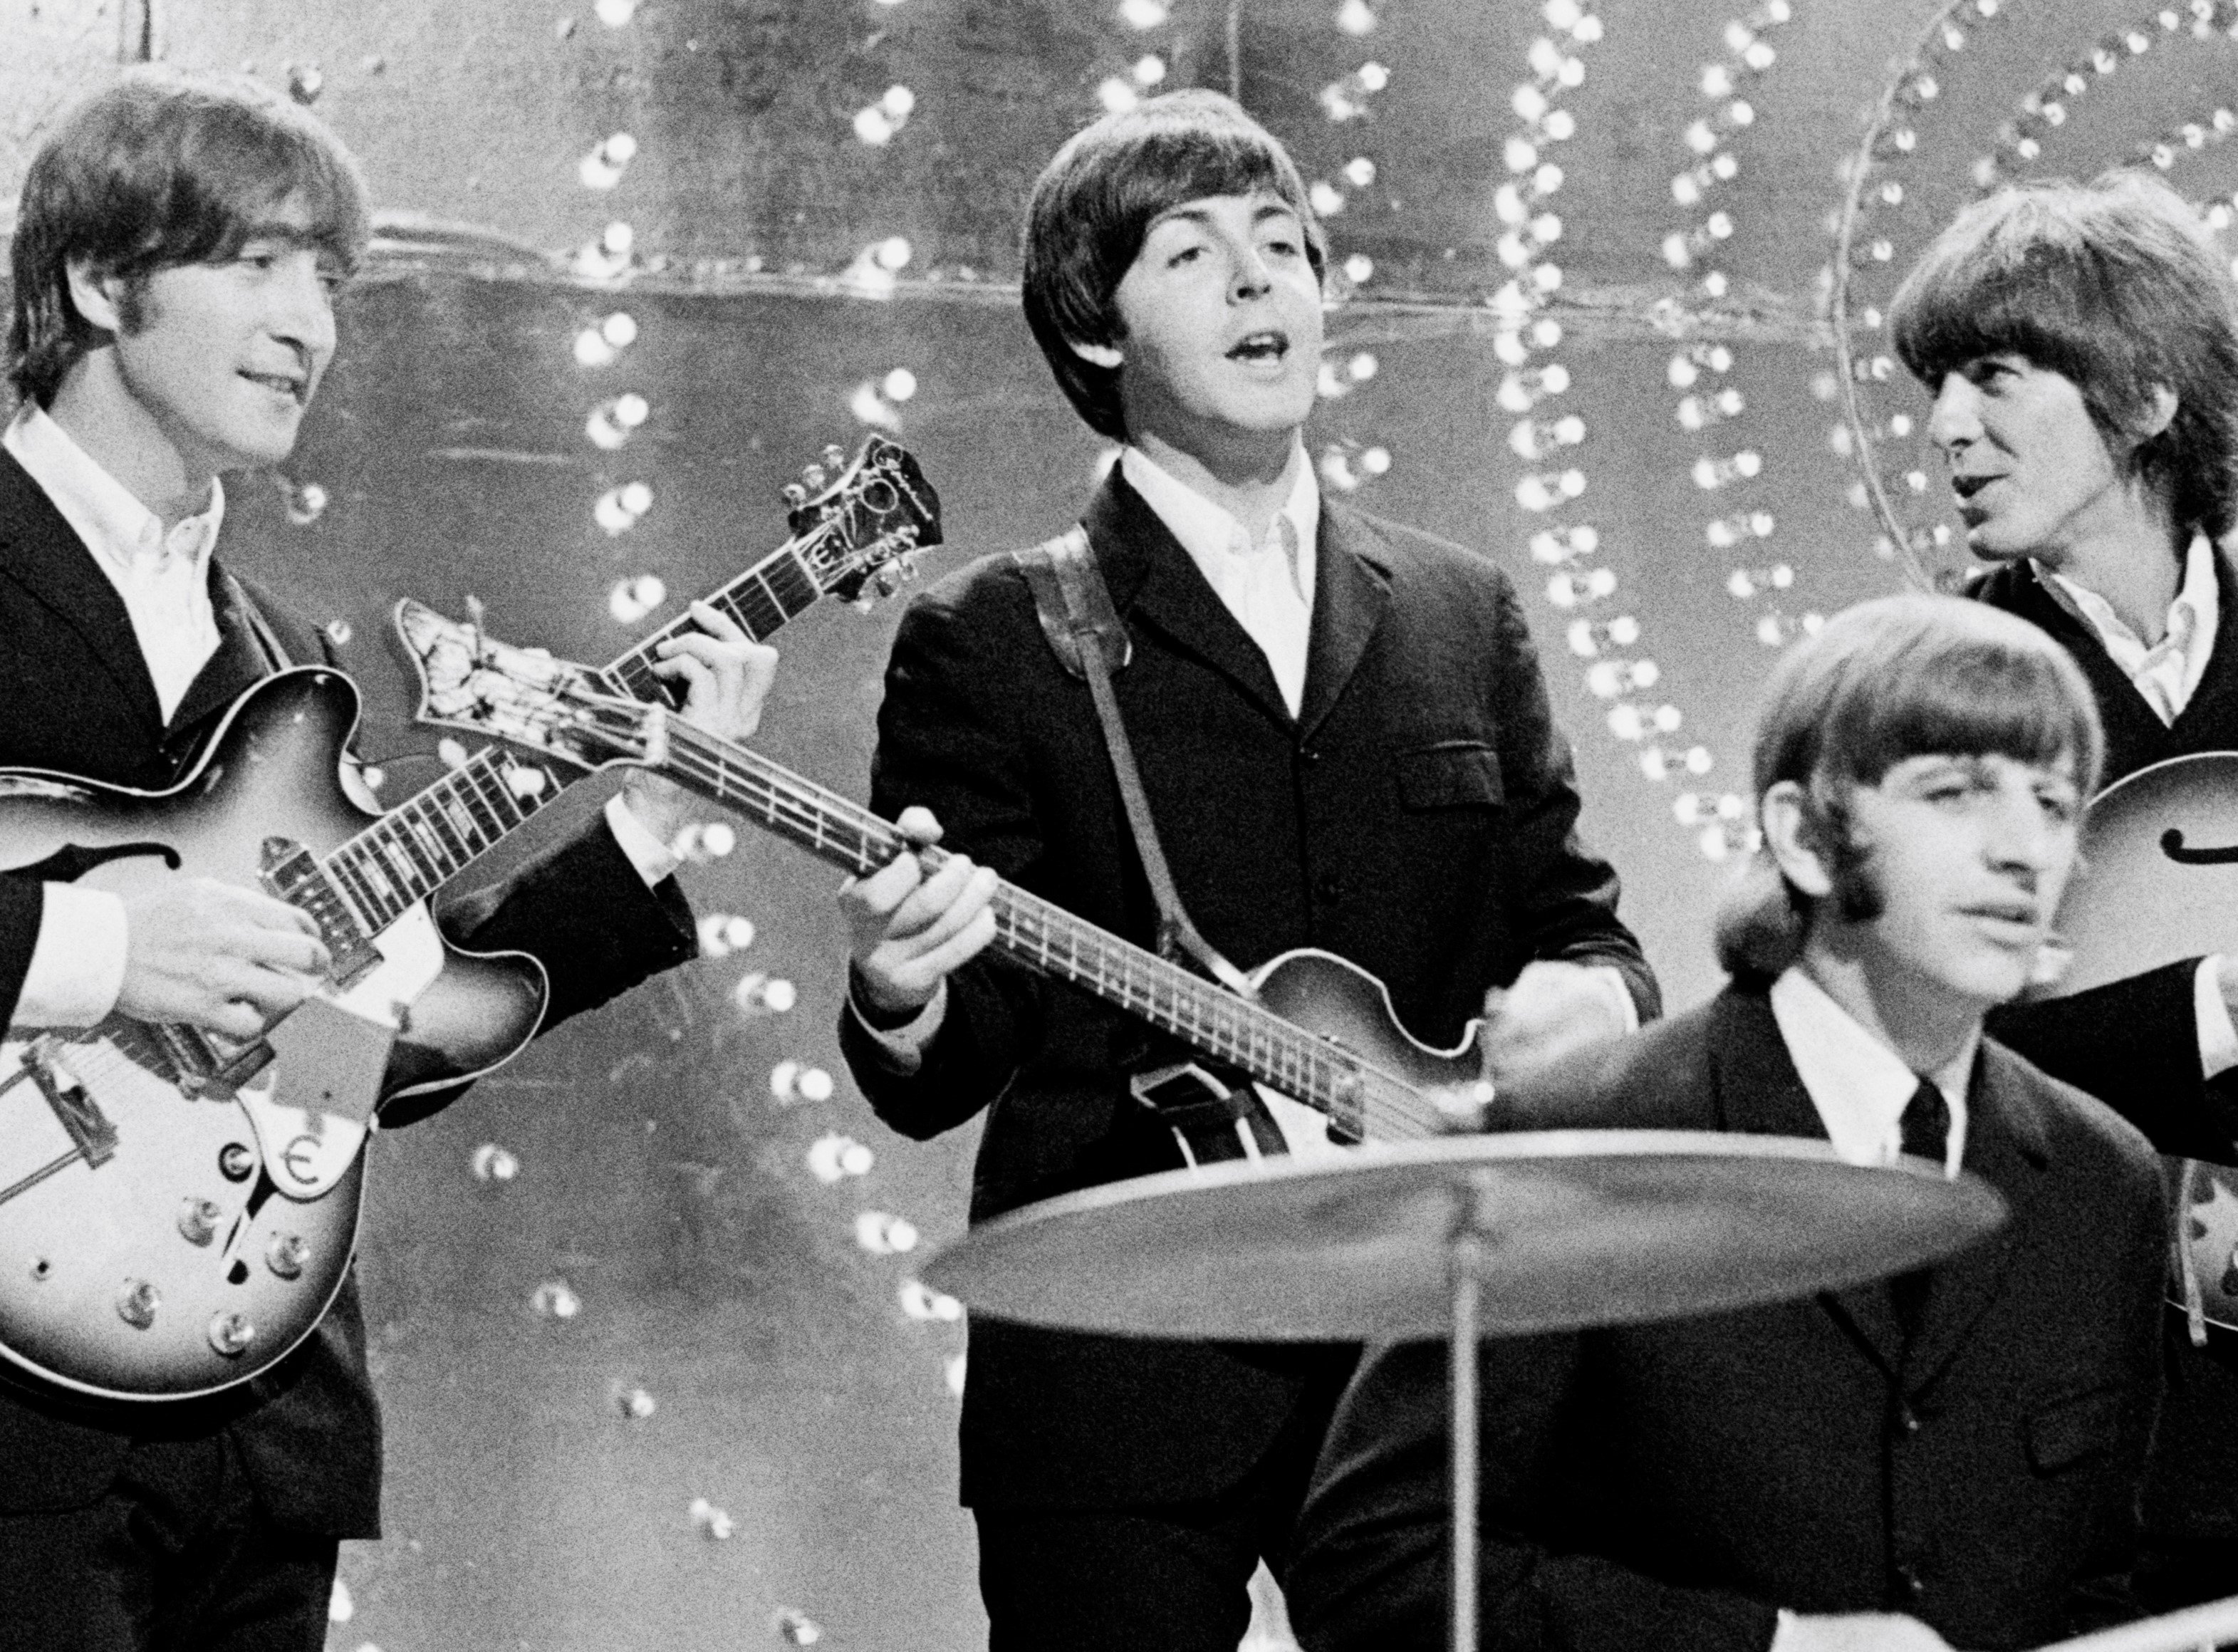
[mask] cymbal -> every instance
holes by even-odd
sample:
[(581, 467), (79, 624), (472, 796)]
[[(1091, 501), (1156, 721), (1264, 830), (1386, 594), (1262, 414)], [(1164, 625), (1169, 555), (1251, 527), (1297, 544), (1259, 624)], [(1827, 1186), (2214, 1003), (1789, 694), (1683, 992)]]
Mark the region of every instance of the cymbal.
[(941, 1250), (922, 1273), (925, 1282), (991, 1317), (1081, 1330), (1180, 1338), (1334, 1340), (1447, 1336), (1453, 1317), (1450, 1260), (1456, 1235), (1473, 1227), (1481, 1248), (1481, 1330), (1509, 1334), (1690, 1316), (1799, 1296), (1914, 1269), (1981, 1238), (2005, 1219), (2002, 1198), (1970, 1174), (1950, 1181), (1923, 1160), (1875, 1168), (1843, 1164), (1825, 1141), (1687, 1131), (1562, 1131), (1362, 1145), (1334, 1159), (1237, 1161), (1097, 1187), (1006, 1213)]

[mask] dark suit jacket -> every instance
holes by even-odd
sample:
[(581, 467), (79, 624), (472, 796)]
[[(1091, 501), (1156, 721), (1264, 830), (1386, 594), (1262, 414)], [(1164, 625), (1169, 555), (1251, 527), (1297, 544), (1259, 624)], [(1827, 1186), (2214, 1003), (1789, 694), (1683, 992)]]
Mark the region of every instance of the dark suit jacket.
[[(2161, 1182), (2146, 1143), (2103, 1107), (1987, 1042), (1971, 1088), (1966, 1162), (2008, 1201), (2010, 1222), (1990, 1238), (1933, 1268), (1920, 1332), (1907, 1347), (1884, 1283), (1712, 1317), (1484, 1343), (1482, 1618), (1487, 1649), (1761, 1652), (1782, 1606), (1804, 1612), (1907, 1611), (1963, 1649), (2032, 1647), (2132, 1613), (2125, 1584), (2135, 1543), (2135, 1489), (2158, 1395), (2157, 1284), (2163, 1264)], [(1302, 1518), (1288, 1593), (1294, 1623), (1309, 1652), (1444, 1647), (1447, 1619), (1448, 1407), (1444, 1345), (1411, 1343), (1371, 1356), (1339, 1410)], [(1824, 1138), (1762, 992), (1728, 991), (1705, 1006), (1598, 1052), (1513, 1098), (1519, 1124), (1681, 1128)]]
[[(268, 671), (265, 655), (212, 565), (223, 642), (166, 725), (121, 599), (82, 542), (11, 455), (0, 449), (0, 766), (56, 770), (113, 784), (158, 790), (175, 781), (224, 707)], [(362, 1328), (354, 1280), (314, 1336), (270, 1374), (215, 1400), (105, 1410), (57, 1405), (43, 1397), (0, 1387), (0, 1513), (67, 1509), (87, 1504), (104, 1492), (136, 1435), (194, 1435), (229, 1429), (265, 1504), (283, 1525), (338, 1537), (379, 1535), (379, 1416), (364, 1360)], [(673, 880), (651, 892), (601, 826), (523, 871), (467, 939), (478, 950), (516, 948), (535, 953), (548, 970), (553, 992), (546, 1025), (599, 1003), (697, 950), (692, 921)], [(0, 1025), (11, 1018), (37, 931), (43, 895), (37, 882), (0, 875)], [(293, 660), (308, 664), (328, 657), (321, 635), (254, 589), (249, 594)]]
[[(1400, 1019), (1419, 1038), (1450, 1045), (1493, 986), (1536, 958), (1609, 963), (1623, 972), (1645, 1018), (1657, 1006), (1651, 974), (1616, 913), (1617, 879), (1575, 837), (1579, 800), (1520, 612), (1507, 580), (1477, 554), (1336, 505), (1324, 507), (1302, 715), (1289, 717), (1265, 660), (1156, 516), (1116, 471), (1083, 519), (1134, 650), (1114, 685), (1180, 895), (1209, 942), (1244, 968), (1306, 944), (1340, 952), (1386, 982)], [(1041, 634), (1024, 580), (1009, 557), (980, 560), (924, 594), (904, 617), (890, 667), (873, 774), (873, 807), (930, 806), (953, 846), (1106, 929), (1148, 945), (1155, 919), (1086, 686), (1067, 676)], [(977, 1320), (963, 1419), (964, 1501), (980, 1506), (1094, 1506), (1199, 1497), (1231, 1484), (1258, 1458), (1301, 1392), (1314, 1356), (1081, 1337)], [(917, 1073), (897, 1076), (850, 1017), (842, 1044), (871, 1106), (898, 1131), (929, 1138), (991, 1107), (975, 1172), (974, 1220), (1063, 1191), (1180, 1164), (1170, 1138), (1127, 1095), (1123, 1076), (1149, 1049), (1138, 1024), (1076, 992), (984, 959), (950, 977), (946, 1017)]]

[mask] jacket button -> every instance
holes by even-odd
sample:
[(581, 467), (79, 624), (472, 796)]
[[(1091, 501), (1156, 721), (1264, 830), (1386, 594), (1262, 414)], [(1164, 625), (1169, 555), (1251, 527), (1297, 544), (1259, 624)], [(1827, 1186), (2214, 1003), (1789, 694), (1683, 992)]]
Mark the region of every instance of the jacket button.
[(1308, 766), (1317, 764), (1321, 760), (1321, 753), (1315, 749), (1301, 747), (1296, 753), (1297, 760), (1301, 765)]
[(1340, 899), (1342, 891), (1341, 880), (1334, 873), (1324, 873), (1318, 879), (1315, 887), (1317, 897), (1323, 901), (1333, 903)]
[(1922, 1425), (1921, 1418), (1909, 1403), (1901, 1405), (1898, 1414), (1898, 1420), (1903, 1431), (1908, 1436), (1915, 1436), (1920, 1431)]
[(1926, 1591), (1926, 1583), (1915, 1565), (1907, 1562), (1898, 1564), (1895, 1569), (1896, 1579), (1903, 1592), (1910, 1598), (1916, 1601), (1923, 1596)]

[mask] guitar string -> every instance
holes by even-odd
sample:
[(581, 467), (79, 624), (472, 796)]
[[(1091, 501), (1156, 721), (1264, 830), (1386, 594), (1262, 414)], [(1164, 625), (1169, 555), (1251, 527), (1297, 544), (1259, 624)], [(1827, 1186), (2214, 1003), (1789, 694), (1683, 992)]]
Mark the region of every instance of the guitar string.
[[(1226, 1053), (1243, 1065), (1276, 1069), (1268, 1081), (1278, 1089), (1293, 1085), (1329, 1097), (1321, 1110), (1331, 1113), (1352, 1105), (1332, 1093), (1347, 1078), (1359, 1080), (1359, 1109), (1372, 1137), (1444, 1134), (1440, 1113), (1414, 1086), (1348, 1051), (1341, 1051), (1263, 1006), (1227, 992), (1004, 880), (997, 889), (998, 932), (1007, 923), (1011, 948), (1060, 974), (1060, 953), (1082, 979), (1130, 1007), (1149, 1012), (1185, 1036), (1192, 1028), (1222, 1038)], [(860, 806), (747, 750), (678, 720), (668, 726), (669, 763), (729, 800), (752, 783), (746, 799), (773, 828), (865, 875), (911, 846), (896, 829)], [(1078, 966), (1083, 941), (1100, 959), (1093, 974)], [(1176, 1002), (1210, 1007), (1208, 1015), (1194, 1020), (1174, 1008)], [(946, 857), (935, 848), (920, 852), (930, 871)], [(843, 839), (826, 828), (833, 822), (852, 840)]]

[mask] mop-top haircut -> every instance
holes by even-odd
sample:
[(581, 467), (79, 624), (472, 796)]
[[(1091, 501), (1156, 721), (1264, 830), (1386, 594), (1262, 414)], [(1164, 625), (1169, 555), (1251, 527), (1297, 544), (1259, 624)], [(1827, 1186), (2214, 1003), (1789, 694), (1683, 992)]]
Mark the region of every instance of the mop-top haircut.
[[(357, 162), (335, 135), (304, 108), (245, 77), (194, 74), (156, 65), (136, 69), (71, 111), (31, 163), (23, 188), (12, 244), (13, 310), (8, 341), (9, 375), (19, 395), (46, 406), (74, 362), (108, 337), (79, 314), (69, 294), (70, 266), (81, 262), (101, 277), (123, 279), (119, 317), (128, 333), (138, 327), (149, 276), (169, 267), (228, 261), (250, 239), (271, 236), (314, 247), (343, 275), (354, 269), (369, 236), (367, 191)], [(275, 225), (274, 214), (284, 204), (301, 207), (308, 229)]]
[[(1753, 786), (1758, 801), (1782, 781), (1801, 786), (1806, 830), (1830, 868), (1838, 910), (1851, 921), (1871, 921), (1882, 909), (1869, 847), (1853, 838), (1850, 803), (1857, 788), (1876, 786), (1895, 766), (1917, 755), (2001, 756), (2047, 769), (2064, 766), (2083, 797), (2096, 789), (2104, 740), (2095, 701), (2080, 668), (2056, 640), (2024, 620), (1978, 602), (1912, 592), (1869, 601), (1838, 613), (1780, 660), (1767, 686), (1753, 752)], [(1720, 908), (1715, 933), (1719, 962), (1734, 975), (1771, 978), (1797, 960), (1811, 921), (1813, 899), (1785, 879), (1769, 853), (1759, 849)]]
[(1087, 362), (1071, 348), (1073, 343), (1117, 345), (1124, 336), (1116, 306), (1116, 291), (1157, 217), (1177, 206), (1209, 196), (1270, 192), (1294, 210), (1301, 223), (1308, 260), (1317, 276), (1325, 272), (1326, 242), (1296, 167), (1281, 144), (1228, 96), (1193, 89), (1162, 96), (1095, 122), (1064, 143), (1037, 179), (1027, 204), (1022, 295), (1027, 320), (1060, 385), (1084, 421), (1102, 435), (1122, 441), (1128, 438), (1119, 394), (1120, 369)]
[[(1891, 300), (1890, 328), (1897, 355), (1930, 392), (1970, 362), (2010, 353), (2072, 381), (2111, 453), (2168, 505), (2175, 526), (2220, 539), (2238, 524), (2238, 288), (2209, 229), (2183, 200), (2156, 177), (2116, 170), (2085, 186), (2063, 181), (2012, 186), (1965, 209), (1933, 243)], [(2173, 391), (2178, 408), (2168, 428), (2140, 443), (2135, 433), (2149, 427), (2156, 388)]]

